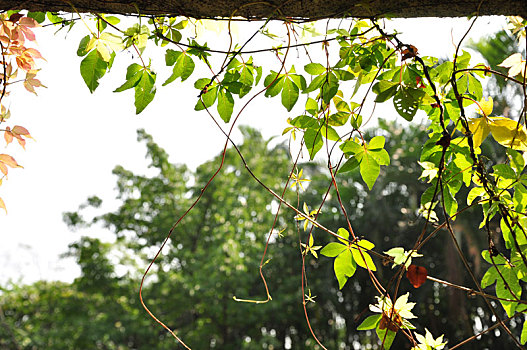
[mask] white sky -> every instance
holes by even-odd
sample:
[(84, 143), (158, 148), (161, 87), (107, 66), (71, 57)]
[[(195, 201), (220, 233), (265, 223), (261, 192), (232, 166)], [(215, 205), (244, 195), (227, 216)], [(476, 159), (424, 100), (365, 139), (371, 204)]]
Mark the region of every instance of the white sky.
[[(25, 152), (14, 142), (5, 149), (0, 138), (0, 153), (12, 154), (25, 169), (9, 169), (9, 178), (0, 188), (0, 195), (6, 203), (9, 214), (0, 213), (0, 284), (8, 280), (29, 282), (39, 279), (71, 280), (79, 272), (72, 260), (57, 258), (67, 250), (68, 244), (80, 238), (81, 232), (70, 232), (62, 220), (62, 212), (75, 210), (88, 196), (97, 195), (109, 203), (108, 209), (116, 205), (114, 198), (115, 177), (110, 172), (118, 164), (137, 172), (145, 172), (145, 148), (136, 141), (136, 129), (143, 128), (153, 136), (155, 141), (168, 151), (173, 162), (186, 163), (192, 168), (211, 158), (221, 150), (224, 140), (205, 112), (193, 112), (197, 94), (192, 82), (208, 74), (195, 72), (183, 86), (177, 81), (165, 87), (159, 86), (172, 72), (164, 64), (163, 48), (147, 51), (146, 56), (152, 58), (154, 70), (158, 73), (158, 89), (155, 100), (137, 117), (133, 104), (133, 91), (118, 93), (111, 92), (123, 83), (126, 68), (131, 61), (131, 54), (118, 54), (113, 70), (101, 80), (101, 84), (94, 94), (90, 94), (79, 72), (80, 59), (76, 54), (78, 43), (87, 32), (80, 22), (64, 41), (63, 30), (54, 36), (55, 29), (50, 27), (37, 30), (38, 48), (47, 61), (40, 64), (41, 70), (38, 77), (48, 88), (38, 90), (38, 97), (16, 87), (4, 102), (10, 107), (12, 114), (8, 126), (21, 125), (28, 129), (37, 142), (27, 141)], [(402, 33), (400, 39), (417, 47), (421, 55), (451, 57), (454, 51), (452, 37), (456, 43), (470, 23), (464, 19), (405, 19), (388, 25)], [(260, 128), (266, 137), (280, 135), (285, 126), (286, 112), (276, 97), (272, 102), (262, 97), (244, 113), (241, 122)], [(503, 25), (504, 19), (487, 17), (478, 19), (471, 36), (478, 37), (499, 30)], [(211, 48), (226, 49), (219, 45), (223, 40), (211, 35), (207, 40)], [(102, 230), (94, 227), (82, 234), (100, 234)], [(297, 54), (292, 52), (288, 65), (294, 63)], [(390, 104), (385, 113), (396, 114)], [(298, 62), (296, 71), (301, 71), (304, 62)], [(267, 43), (256, 42), (255, 47), (265, 47)], [(242, 28), (240, 35), (251, 32)]]

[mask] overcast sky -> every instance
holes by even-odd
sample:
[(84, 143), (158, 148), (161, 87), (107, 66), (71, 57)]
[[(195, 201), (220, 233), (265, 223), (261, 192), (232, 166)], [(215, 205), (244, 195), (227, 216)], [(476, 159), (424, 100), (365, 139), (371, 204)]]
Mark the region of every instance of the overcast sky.
[[(8, 214), (0, 213), (0, 284), (8, 280), (29, 282), (39, 279), (71, 280), (79, 272), (72, 261), (57, 258), (67, 250), (68, 244), (80, 237), (80, 232), (70, 232), (62, 221), (62, 212), (75, 210), (88, 196), (97, 195), (104, 199), (109, 209), (115, 207), (115, 179), (110, 172), (118, 164), (137, 172), (145, 172), (145, 148), (136, 141), (136, 130), (141, 127), (154, 136), (154, 140), (169, 152), (172, 162), (185, 163), (193, 168), (214, 156), (221, 150), (224, 140), (205, 112), (193, 113), (197, 92), (192, 85), (197, 78), (208, 75), (205, 71), (200, 75), (195, 73), (184, 86), (177, 82), (165, 87), (159, 86), (171, 73), (164, 65), (163, 49), (147, 50), (146, 55), (152, 59), (154, 69), (158, 74), (158, 89), (155, 100), (137, 117), (133, 104), (133, 91), (118, 93), (111, 92), (124, 82), (126, 68), (132, 61), (132, 55), (127, 53), (118, 55), (111, 72), (101, 80), (101, 84), (94, 94), (90, 94), (79, 73), (80, 58), (76, 56), (78, 42), (88, 31), (80, 24), (64, 39), (66, 33), (53, 34), (55, 29), (50, 27), (36, 30), (39, 49), (47, 62), (40, 62), (41, 71), (38, 77), (48, 89), (38, 89), (38, 97), (18, 88), (13, 88), (12, 94), (3, 101), (11, 110), (12, 116), (8, 126), (21, 125), (28, 129), (36, 141), (28, 141), (24, 152), (15, 142), (0, 151), (14, 156), (25, 169), (10, 169), (9, 178), (0, 188), (0, 195), (8, 207)], [(421, 54), (439, 57), (451, 57), (454, 51), (453, 40), (457, 43), (469, 24), (468, 20), (436, 19), (414, 20), (406, 19), (389, 25), (401, 31), (401, 41), (414, 44)], [(286, 112), (276, 99), (271, 102), (263, 97), (244, 113), (241, 122), (260, 128), (266, 137), (280, 135), (285, 126)], [(504, 23), (503, 19), (486, 17), (478, 20), (472, 36), (477, 37), (500, 29)], [(212, 35), (207, 38), (210, 47), (221, 49), (222, 39)], [(102, 236), (102, 229), (94, 228), (81, 233)], [(383, 117), (396, 114), (393, 108), (387, 108)], [(296, 53), (292, 53), (287, 65), (295, 63)], [(239, 36), (251, 32), (242, 28)], [(298, 62), (297, 71), (301, 70), (304, 63)], [(256, 42), (255, 47), (262, 47), (266, 43)]]

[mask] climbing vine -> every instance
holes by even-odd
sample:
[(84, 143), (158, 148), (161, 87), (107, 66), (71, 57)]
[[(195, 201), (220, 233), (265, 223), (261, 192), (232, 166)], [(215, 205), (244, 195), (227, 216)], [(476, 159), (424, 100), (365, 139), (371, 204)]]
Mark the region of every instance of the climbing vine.
[[(35, 59), (42, 58), (36, 49), (24, 47), (25, 42), (35, 40), (31, 28), (51, 24), (65, 29), (77, 24), (86, 28), (86, 34), (79, 43), (80, 73), (90, 92), (95, 91), (120, 55), (131, 55), (135, 58), (115, 92), (134, 91), (133, 99), (137, 115), (154, 101), (157, 88), (190, 80), (196, 90), (195, 111), (209, 116), (225, 136), (224, 155), (229, 146), (234, 147), (249, 174), (279, 202), (277, 214), (282, 210), (292, 210), (290, 228), (270, 227), (266, 243), (292, 228), (303, 235), (300, 243), (302, 304), (307, 324), (315, 341), (325, 349), (311, 325), (307, 303), (314, 301), (307, 274), (309, 259), (319, 259), (333, 265), (336, 283), (341, 290), (360, 268), (365, 270), (377, 293), (358, 327), (358, 331), (375, 330), (382, 348), (389, 349), (396, 336), (406, 337), (413, 350), (444, 349), (447, 342), (452, 350), (498, 327), (510, 337), (520, 349), (527, 341), (527, 321), (518, 335), (509, 328), (508, 321), (527, 312), (523, 286), (527, 280), (527, 177), (525, 173), (527, 145), (527, 64), (524, 50), (503, 58), (501, 65), (509, 70), (506, 74), (482, 63), (475, 62), (468, 51), (462, 50), (464, 37), (457, 42), (455, 55), (448, 60), (421, 56), (418, 47), (401, 41), (398, 34), (386, 31), (381, 18), (326, 20), (323, 34), (318, 34), (321, 25), (277, 17), (262, 22), (241, 42), (233, 40), (233, 18), (203, 21), (186, 18), (152, 17), (143, 16), (120, 18), (103, 14), (69, 15), (6, 12), (1, 17), (0, 42), (3, 60), (3, 98), (16, 73), (14, 63), (26, 74), (23, 84), (29, 92), (42, 85), (36, 78)], [(403, 246), (379, 252), (367, 232), (357, 232), (344, 204), (337, 175), (358, 171), (367, 189), (373, 188), (381, 172), (390, 165), (394, 155), (387, 152), (382, 132), (370, 138), (365, 131), (369, 119), (364, 106), (390, 102), (397, 116), (411, 123), (419, 115), (427, 120), (428, 139), (422, 147), (419, 163), (422, 168), (421, 179), (429, 185), (421, 196), (419, 214), (425, 219), (420, 234)], [(275, 192), (253, 173), (240, 150), (231, 138), (232, 129), (242, 119), (245, 108), (257, 98), (267, 99), (284, 107), (283, 134), (291, 137), (291, 169), (282, 193)], [(412, 290), (403, 290), (402, 279), (407, 277), (414, 289), (430, 281), (483, 299), (496, 324), (467, 339), (447, 339), (412, 324), (419, 316), (412, 301)], [(464, 286), (430, 276), (426, 267), (419, 265), (419, 258), (426, 254), (426, 244), (442, 233), (452, 241), (473, 284)], [(478, 279), (460, 247), (454, 224), (470, 207), (481, 207), (480, 234), (485, 235), (487, 244), (481, 255), (487, 263), (487, 270), (482, 279)], [(493, 98), (484, 94), (485, 81), (494, 74), (522, 88), (521, 104), (518, 114), (508, 117), (493, 114)], [(331, 180), (321, 202), (305, 203), (302, 196), (309, 183), (299, 162), (304, 151), (312, 162), (324, 161)], [(139, 291), (142, 304), (151, 317), (168, 331), (187, 349), (183, 334), (177, 334), (148, 308), (142, 289), (145, 278), (171, 236), (223, 168), (223, 159), (192, 205), (177, 220), (145, 272)], [(345, 227), (324, 227), (318, 220), (330, 195), (338, 200)], [(224, 25), (228, 46), (224, 48), (211, 47), (200, 41), (199, 31), (219, 24)], [(163, 50), (166, 64), (172, 71), (160, 85), (156, 71), (146, 53), (147, 46)], [(271, 292), (265, 278), (267, 247), (262, 256), (259, 270), (266, 299), (256, 300), (234, 295), (234, 301), (257, 304), (271, 302)], [(22, 146), (31, 134), (21, 126), (3, 128), (8, 145), (15, 137)], [(512, 30), (524, 46), (526, 20), (516, 17), (510, 19)], [(491, 142), (502, 148), (506, 156), (490, 158), (483, 150), (483, 142)], [(6, 177), (8, 167), (19, 167), (12, 157), (1, 154), (0, 169)], [(253, 48), (255, 41), (263, 36), (274, 43), (267, 47)], [(320, 235), (330, 235), (334, 240), (326, 245), (316, 244)], [(259, 58), (263, 53), (274, 53), (275, 65)], [(296, 203), (285, 200), (286, 190), (298, 193)], [(2, 105), (1, 124), (7, 120), (10, 112)], [(390, 270), (379, 279), (378, 269)], [(300, 61), (291, 57), (293, 51), (305, 61)]]

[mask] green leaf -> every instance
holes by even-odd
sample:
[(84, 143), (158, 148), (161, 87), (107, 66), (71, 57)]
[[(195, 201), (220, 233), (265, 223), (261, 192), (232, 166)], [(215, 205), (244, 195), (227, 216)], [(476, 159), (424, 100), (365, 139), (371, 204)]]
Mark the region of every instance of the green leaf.
[(168, 48), (165, 54), (165, 61), (167, 66), (171, 66), (175, 64), (177, 60), (182, 54), (182, 52), (180, 51), (176, 51)]
[(481, 282), (481, 288), (486, 288), (491, 285), (494, 284), (499, 276), (494, 266), (491, 266), (483, 276)]
[(355, 169), (360, 165), (356, 157), (352, 157), (349, 159), (339, 168), (338, 173), (343, 173), (351, 171)]
[(311, 161), (322, 147), (323, 145), (323, 141), (322, 136), (319, 129), (307, 129), (304, 134), (304, 139), (306, 148), (307, 148), (310, 155), (310, 156)]
[(299, 96), (299, 88), (294, 84), (292, 80), (288, 78), (286, 78), (283, 82), (283, 87), (281, 95), (281, 101), (283, 106), (289, 111), (293, 108), (297, 101)]
[[(149, 28), (145, 25), (140, 25), (138, 22), (127, 29), (124, 33), (123, 41), (126, 48), (133, 46), (142, 53), (146, 47), (150, 33)], [(169, 36), (172, 36), (173, 40), (178, 38), (174, 36), (169, 31)]]
[(45, 13), (43, 12), (28, 12), (27, 16), (34, 19), (39, 23), (41, 23), (45, 21), (46, 17)]
[(506, 164), (497, 164), (493, 166), (494, 171), (494, 175), (496, 175), (502, 178), (507, 179), (517, 179), (516, 173), (515, 172), (511, 167), (510, 165)]
[(480, 81), (474, 76), (468, 72), (467, 76), (468, 84), (468, 92), (474, 96), (475, 100), (479, 101), (482, 99), (483, 93), (482, 85)]
[(133, 63), (127, 68), (127, 72), (126, 77), (127, 81), (115, 90), (113, 91), (116, 92), (121, 92), (131, 88), (135, 87), (141, 79), (142, 75), (140, 72), (142, 68), (143, 67), (138, 64)]
[(155, 95), (156, 91), (155, 84), (156, 77), (155, 73), (144, 70), (140, 80), (135, 87), (135, 100), (136, 114), (140, 114), (153, 99)]
[(373, 150), (379, 149), (383, 149), (385, 144), (385, 140), (384, 136), (375, 136), (369, 141), (367, 149), (370, 151)]
[(102, 78), (106, 72), (108, 65), (108, 63), (101, 59), (99, 55), (96, 50), (93, 50), (81, 61), (80, 68), (81, 75), (89, 89), (92, 94), (99, 85), (98, 80)]
[(362, 177), (364, 181), (367, 185), (370, 190), (371, 190), (376, 180), (380, 173), (380, 166), (377, 162), (374, 157), (372, 157), (369, 153), (365, 153), (361, 160), (360, 165), (360, 172)]
[[(497, 280), (496, 285), (496, 296), (503, 299), (521, 299), (522, 289), (519, 283), (516, 272), (507, 264), (505, 265), (499, 265), (500, 269), (501, 275)], [(513, 315), (517, 308), (519, 304), (518, 302), (501, 300), (499, 301), (509, 317)], [(503, 280), (504, 279), (506, 281), (506, 285)], [(501, 276), (503, 276), (502, 280)]]
[(240, 78), (239, 81), (243, 84), (248, 86), (252, 86), (254, 81), (253, 72), (248, 66), (244, 66), (240, 74)]
[(309, 85), (303, 92), (306, 93), (312, 92), (318, 89), (324, 83), (326, 79), (325, 75), (319, 75), (313, 79)]
[(389, 350), (391, 346), (396, 335), (396, 333), (392, 331), (387, 328), (383, 329), (378, 328), (377, 326), (376, 331), (376, 332), (382, 344), (383, 341), (384, 343), (383, 347), (385, 350)]
[(301, 129), (305, 129), (318, 126), (318, 124), (317, 119), (311, 117), (306, 115), (302, 115), (295, 118), (291, 121), (291, 125)]
[[(196, 111), (203, 110), (203, 109), (208, 108), (212, 106), (216, 100), (218, 92), (218, 86), (213, 86), (208, 88), (207, 92), (206, 92), (201, 95), (201, 99), (197, 101), (195, 108)], [(207, 82), (211, 80), (207, 79), (206, 78)]]
[(89, 50), (87, 50), (88, 43), (90, 42), (91, 38), (91, 36), (90, 35), (86, 35), (86, 36), (82, 38), (79, 44), (79, 46), (77, 50), (77, 55), (81, 57), (86, 55), (87, 54)]
[(255, 67), (257, 73), (254, 84), (257, 85), (259, 82), (261, 78), (263, 70), (261, 66), (257, 66), (259, 67)]
[(284, 82), (284, 76), (282, 75), (278, 76), (276, 72), (271, 72), (264, 80), (264, 84), (267, 88), (265, 92), (265, 96), (268, 97), (273, 97), (279, 94), (282, 89)]
[(406, 257), (404, 248), (400, 247), (394, 247), (384, 253), (394, 258), (394, 262), (396, 265), (400, 265), (404, 262), (405, 258)]
[(343, 238), (343, 239), (339, 238), (337, 239), (343, 243), (343, 244), (348, 245), (349, 242), (346, 240), (349, 240), (349, 233), (346, 229), (342, 228), (339, 228), (337, 231), (337, 233), (339, 236)]
[(112, 54), (122, 49), (123, 47), (122, 38), (114, 34), (109, 33), (105, 32), (105, 33), (100, 34), (99, 38), (96, 39), (95, 44), (96, 50), (104, 61), (109, 62), (112, 58)]
[(307, 112), (313, 116), (317, 115), (318, 113), (318, 108), (319, 108), (318, 104), (314, 99), (310, 98), (308, 98), (306, 102), (305, 108)]
[(185, 81), (192, 73), (195, 67), (195, 64), (191, 57), (185, 53), (182, 53), (177, 59), (174, 66), (172, 75), (163, 83), (163, 87), (164, 86), (172, 82), (179, 77), (181, 77), (181, 81)]
[(449, 61), (448, 61), (441, 64), (433, 69), (431, 75), (433, 80), (438, 82), (440, 86), (444, 85), (445, 84), (450, 80), (453, 68), (453, 62)]
[(390, 159), (389, 155), (386, 150), (382, 149), (379, 149), (375, 150), (368, 150), (369, 155), (380, 165), (389, 165), (390, 163)]
[(327, 104), (329, 104), (331, 100), (336, 94), (338, 92), (339, 86), (339, 81), (335, 74), (333, 72), (326, 74), (327, 78), (327, 81), (321, 85), (321, 89), (323, 101)]
[(522, 345), (526, 345), (525, 344), (527, 341), (527, 321), (524, 321), (524, 323), (522, 327), (521, 336), (520, 341)]
[(110, 23), (110, 24), (115, 25), (119, 24), (120, 23), (120, 19), (114, 16), (104, 16), (104, 19)]
[(330, 115), (327, 121), (328, 125), (335, 126), (342, 126), (346, 124), (351, 114), (348, 112), (345, 112), (341, 111)]
[(505, 264), (506, 262), (506, 260), (500, 255), (494, 256), (491, 260), (490, 254), (488, 250), (483, 250), (481, 253), (482, 256), (484, 260), (491, 264), (493, 263), (492, 260), (493, 260), (495, 264)]
[(295, 74), (289, 74), (288, 76), (299, 89), (300, 90), (305, 90), (306, 86), (306, 82), (305, 78), (301, 75)]
[(520, 174), (525, 166), (525, 160), (522, 155), (522, 154), (509, 148), (505, 150), (507, 151), (506, 152), (511, 163), (510, 162), (511, 165), (518, 174)]
[(357, 242), (357, 245), (365, 249), (370, 250), (374, 248), (376, 246), (373, 243), (365, 239), (362, 239)]
[(376, 102), (380, 103), (384, 102), (388, 100), (396, 94), (399, 84), (400, 83), (383, 80), (382, 80), (378, 82), (373, 86), (372, 91), (377, 94), (375, 101)]
[(364, 147), (353, 140), (348, 140), (341, 144), (340, 149), (346, 154), (350, 155), (354, 155), (356, 154), (364, 151)]
[(329, 140), (334, 141), (339, 141), (340, 139), (340, 137), (336, 131), (330, 126), (321, 125), (320, 131), (323, 137)]
[(305, 64), (304, 69), (308, 74), (313, 75), (319, 75), (326, 72), (326, 69), (322, 64), (318, 63), (310, 63), (306, 65)]
[(383, 315), (380, 314), (376, 315), (372, 315), (366, 318), (357, 328), (357, 330), (367, 330), (376, 328), (382, 317), (382, 316)]
[(335, 257), (342, 253), (342, 252), (348, 248), (344, 245), (339, 243), (333, 242), (326, 244), (326, 246), (320, 251), (320, 255), (321, 254), (328, 257)]
[(50, 22), (56, 25), (61, 25), (62, 22), (63, 24), (64, 19), (61, 17), (56, 15), (55, 13), (51, 12), (46, 12), (46, 16)]
[(230, 120), (233, 110), (234, 105), (234, 101), (232, 95), (229, 91), (222, 89), (220, 89), (218, 96), (218, 104), (217, 109), (220, 116), (226, 123)]
[(199, 90), (201, 90), (211, 82), (212, 81), (208, 78), (200, 78), (194, 83), (194, 87)]
[(353, 276), (356, 270), (356, 266), (354, 261), (353, 261), (351, 253), (349, 249), (346, 249), (334, 259), (334, 271), (339, 284), (339, 289), (343, 288), (349, 278)]
[(415, 115), (419, 107), (422, 97), (424, 97), (425, 93), (423, 90), (409, 87), (408, 88), (402, 87), (396, 92), (393, 102), (396, 110), (402, 117), (408, 121), (411, 121)]
[(445, 209), (448, 215), (452, 216), (457, 213), (458, 205), (454, 195), (451, 191), (449, 186), (446, 186), (442, 192), (444, 197)]

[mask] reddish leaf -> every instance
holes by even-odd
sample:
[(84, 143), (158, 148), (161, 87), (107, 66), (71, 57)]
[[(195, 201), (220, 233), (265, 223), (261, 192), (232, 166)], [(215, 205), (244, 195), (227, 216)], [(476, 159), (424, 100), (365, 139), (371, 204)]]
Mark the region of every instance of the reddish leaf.
[(12, 168), (19, 167), (23, 167), (18, 164), (14, 158), (6, 154), (0, 154), (0, 172), (1, 172), (6, 176), (7, 176), (8, 170), (7, 166), (8, 166)]
[(4, 133), (4, 137), (7, 144), (11, 143), (13, 139), (13, 137), (16, 138), (20, 145), (25, 149), (25, 139), (22, 137), (32, 138), (28, 130), (21, 126), (16, 126), (12, 127), (14, 128), (12, 130), (8, 125)]
[(393, 313), (394, 309), (391, 309), (388, 314), (385, 312), (383, 312), (382, 317), (379, 323), (379, 329), (384, 329), (388, 328), (390, 331), (397, 332), (401, 326), (403, 322), (402, 317), (397, 313)]
[(414, 288), (418, 288), (426, 281), (427, 277), (427, 270), (425, 267), (414, 265), (413, 264), (408, 267), (407, 276), (410, 282), (414, 287)]
[(22, 17), (20, 21), (20, 25), (22, 25), (26, 27), (40, 27), (40, 25), (35, 19), (28, 17)]
[(402, 52), (402, 59), (403, 61), (409, 58), (417, 57), (418, 51), (416, 47), (412, 45), (408, 45)]
[(28, 91), (36, 94), (34, 87), (45, 87), (39, 80), (35, 78), (36, 74), (36, 70), (30, 70), (32, 71), (28, 71), (26, 75), (26, 79), (24, 81), (24, 86)]
[(14, 23), (18, 21), (19, 19), (23, 17), (23, 15), (19, 13), (14, 13), (9, 17), (9, 21), (13, 22)]

